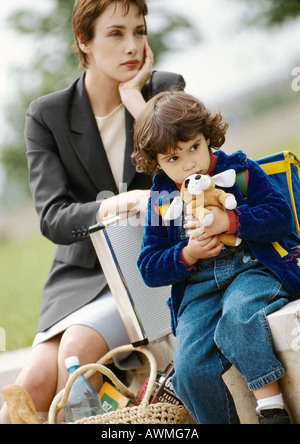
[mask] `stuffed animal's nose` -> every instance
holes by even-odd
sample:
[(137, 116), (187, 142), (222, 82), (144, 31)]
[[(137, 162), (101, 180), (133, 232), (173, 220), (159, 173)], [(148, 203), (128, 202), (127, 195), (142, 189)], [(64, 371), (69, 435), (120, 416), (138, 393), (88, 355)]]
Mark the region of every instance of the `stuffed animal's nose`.
[(196, 175), (195, 180), (198, 180), (196, 181), (201, 180), (201, 175)]

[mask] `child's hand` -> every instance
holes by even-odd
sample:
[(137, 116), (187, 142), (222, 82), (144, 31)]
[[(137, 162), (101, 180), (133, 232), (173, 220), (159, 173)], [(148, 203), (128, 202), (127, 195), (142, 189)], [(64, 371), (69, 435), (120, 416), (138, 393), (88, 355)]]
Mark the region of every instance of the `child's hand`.
[(214, 220), (213, 224), (209, 227), (205, 227), (204, 236), (210, 237), (213, 236), (228, 232), (230, 225), (229, 218), (227, 212), (217, 207), (208, 207), (206, 208), (212, 212), (214, 216)]
[(187, 215), (185, 218), (185, 223), (183, 226), (184, 229), (187, 230), (187, 234), (189, 237), (198, 238), (203, 235), (204, 231), (204, 227), (200, 222), (200, 221), (196, 219), (193, 215)]
[(230, 225), (229, 220), (227, 213), (221, 209), (217, 207), (206, 207), (214, 214), (214, 220), (213, 224), (209, 227), (203, 227), (200, 222), (200, 221), (196, 219), (193, 215), (186, 216), (186, 222), (184, 228), (189, 231), (187, 233), (189, 237), (200, 238), (198, 237), (204, 236), (203, 239), (212, 237), (220, 234), (225, 233), (229, 230)]
[(187, 246), (182, 249), (182, 254), (185, 260), (188, 264), (193, 265), (200, 259), (206, 259), (216, 257), (219, 255), (224, 246), (224, 245), (221, 241), (220, 245), (218, 236), (208, 237), (203, 235), (203, 236), (196, 238), (192, 237), (190, 238)]

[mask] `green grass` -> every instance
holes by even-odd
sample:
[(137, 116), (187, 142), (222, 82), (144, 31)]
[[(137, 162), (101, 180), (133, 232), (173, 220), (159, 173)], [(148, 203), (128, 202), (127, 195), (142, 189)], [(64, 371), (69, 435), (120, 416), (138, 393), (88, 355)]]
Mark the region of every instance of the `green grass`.
[(8, 242), (0, 245), (0, 328), (4, 329), (6, 333), (6, 350), (12, 350), (31, 345), (36, 332), (39, 313), (42, 289), (46, 278), (50, 268), (55, 248), (50, 242), (45, 239), (39, 234), (21, 241), (15, 242)]

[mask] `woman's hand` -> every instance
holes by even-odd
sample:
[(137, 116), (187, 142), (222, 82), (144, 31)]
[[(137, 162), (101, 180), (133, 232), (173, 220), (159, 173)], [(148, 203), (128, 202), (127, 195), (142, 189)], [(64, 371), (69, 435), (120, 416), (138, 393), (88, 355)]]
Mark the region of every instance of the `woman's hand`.
[(152, 73), (153, 66), (154, 62), (154, 55), (152, 51), (149, 46), (148, 42), (145, 43), (145, 52), (144, 63), (136, 75), (131, 79), (125, 82), (120, 82), (119, 89), (121, 96), (131, 90), (136, 90), (140, 92)]
[(148, 202), (150, 195), (150, 190), (135, 190), (124, 193), (122, 193), (113, 197), (104, 200), (101, 204), (98, 212), (97, 219), (98, 223), (106, 217), (110, 215), (119, 215), (125, 218), (128, 218), (134, 215), (139, 214), (145, 214)]
[(154, 62), (154, 56), (147, 42), (145, 44), (145, 57), (144, 64), (138, 72), (135, 77), (125, 82), (121, 82), (119, 86), (119, 90), (122, 102), (135, 119), (137, 118), (144, 107), (146, 103), (141, 93), (143, 87), (149, 78), (151, 76)]

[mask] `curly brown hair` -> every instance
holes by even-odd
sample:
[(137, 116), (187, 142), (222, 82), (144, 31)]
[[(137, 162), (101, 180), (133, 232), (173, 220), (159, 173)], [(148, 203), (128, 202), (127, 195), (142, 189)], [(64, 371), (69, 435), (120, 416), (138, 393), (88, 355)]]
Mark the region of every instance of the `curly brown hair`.
[(218, 149), (225, 143), (225, 135), (229, 125), (223, 121), (223, 116), (219, 113), (212, 113), (195, 97), (184, 92), (174, 91), (169, 91), (158, 94), (150, 100), (135, 123), (134, 146), (134, 151), (132, 158), (138, 172), (143, 172), (149, 174), (153, 174), (159, 172), (157, 161), (157, 154), (166, 154), (175, 152), (178, 148), (178, 142), (187, 142), (194, 139), (199, 133), (203, 133), (206, 140), (210, 140), (210, 148)]

